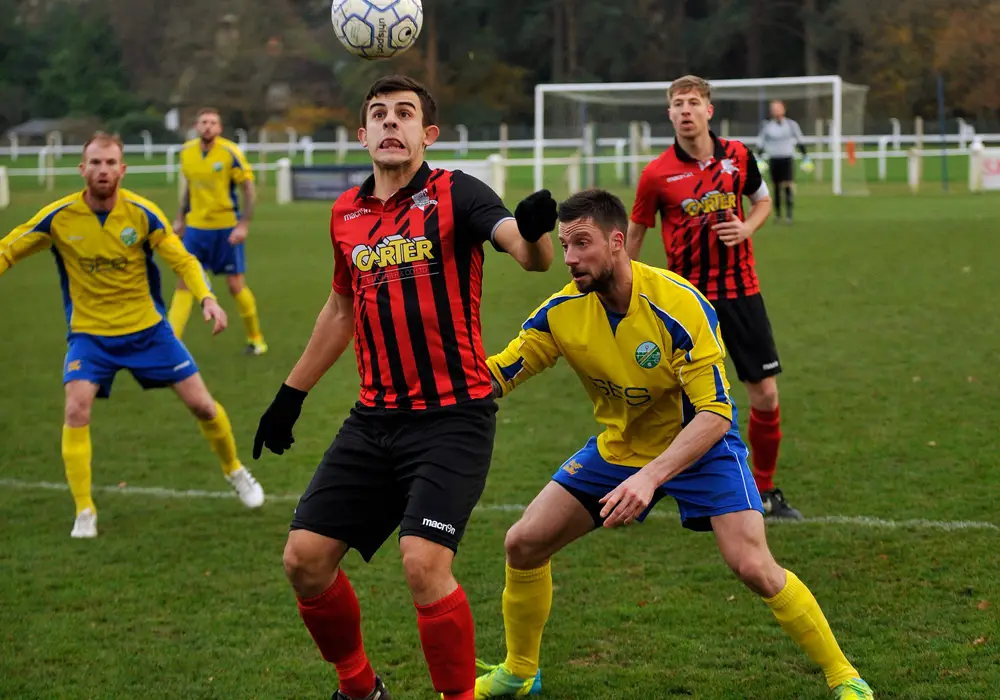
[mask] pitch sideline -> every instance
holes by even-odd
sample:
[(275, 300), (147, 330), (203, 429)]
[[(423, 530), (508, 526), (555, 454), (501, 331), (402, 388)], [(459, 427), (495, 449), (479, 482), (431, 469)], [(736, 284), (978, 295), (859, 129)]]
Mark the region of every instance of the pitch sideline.
[[(849, 525), (861, 527), (894, 529), (953, 530), (985, 530), (1000, 531), (1000, 526), (987, 521), (945, 521), (922, 519), (894, 520), (867, 516), (843, 516), (833, 515), (807, 518), (801, 521), (769, 521), (770, 525), (792, 526), (813, 525)], [(178, 499), (236, 499), (235, 491), (181, 490), (157, 487), (96, 485), (91, 488), (96, 493), (110, 493), (123, 495)], [(0, 487), (24, 490), (37, 490), (68, 491), (68, 485), (64, 483), (10, 479), (0, 479)], [(499, 512), (522, 512), (526, 506), (519, 504), (481, 504), (476, 507), (476, 511)], [(291, 494), (269, 494), (265, 497), (267, 502), (296, 503), (300, 496)], [(676, 517), (675, 513), (652, 511), (648, 517)]]

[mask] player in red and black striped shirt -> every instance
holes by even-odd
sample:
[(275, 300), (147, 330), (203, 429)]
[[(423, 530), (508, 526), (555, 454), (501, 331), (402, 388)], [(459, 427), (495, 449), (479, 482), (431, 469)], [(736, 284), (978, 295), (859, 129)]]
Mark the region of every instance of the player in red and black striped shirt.
[[(645, 167), (640, 179), (627, 236), (629, 254), (637, 260), (646, 230), (654, 226), (657, 213), (661, 216), (662, 234), (670, 269), (688, 279), (709, 299), (717, 311), (723, 339), (741, 382), (747, 389), (751, 406), (748, 433), (753, 459), (753, 474), (769, 517), (800, 519), (802, 514), (790, 506), (773, 481), (781, 437), (776, 376), (782, 369), (754, 267), (751, 237), (765, 222), (771, 210), (771, 198), (752, 152), (741, 142), (718, 138), (708, 127), (713, 110), (709, 83), (695, 76), (686, 76), (672, 82), (668, 93), (669, 115), (677, 135), (674, 145)], [(743, 197), (750, 199), (750, 211), (744, 212)]]
[(452, 562), (469, 518), (483, 490), (492, 455), (497, 407), (481, 338), (480, 309), (485, 243), (512, 256), (527, 270), (545, 271), (552, 263), (556, 204), (546, 190), (523, 199), (513, 216), (490, 187), (464, 172), (429, 168), (423, 152), (438, 136), (435, 101), (424, 87), (409, 78), (394, 76), (375, 82), (362, 105), (360, 139), (373, 158), (374, 174), (361, 186), (344, 193), (333, 206), (330, 229), (334, 261), (333, 290), (304, 353), (261, 420), (253, 451), (256, 459), (263, 445), (280, 455), (293, 444), (292, 429), (306, 395), (354, 339), (361, 382), (360, 397), (319, 466), (296, 509), (284, 555), (285, 570), (297, 595), (300, 614), (325, 659), (335, 664), (341, 685), (334, 699), (388, 700), (389, 695), (364, 654), (358, 602), (340, 562), (352, 547), (368, 562), (397, 526), (404, 570), (416, 608), (420, 637), (434, 687), (448, 700), (473, 700), (476, 671), (473, 618), (464, 591), (452, 575)]

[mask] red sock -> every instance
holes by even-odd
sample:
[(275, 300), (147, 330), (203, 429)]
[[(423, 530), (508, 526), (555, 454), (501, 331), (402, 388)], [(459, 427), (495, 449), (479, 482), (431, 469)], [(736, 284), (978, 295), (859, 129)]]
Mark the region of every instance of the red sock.
[(424, 653), (435, 691), (444, 694), (444, 700), (473, 700), (476, 675), (474, 625), (471, 609), (463, 589), (459, 586), (455, 591), (440, 600), (424, 606), (416, 605), (418, 628)]
[(748, 437), (752, 454), (752, 471), (758, 490), (762, 493), (774, 488), (773, 477), (776, 469), (781, 437), (779, 409), (777, 406), (773, 411), (762, 411), (752, 408), (750, 412), (748, 430)]
[(362, 640), (360, 607), (354, 591), (345, 572), (341, 569), (332, 585), (322, 595), (307, 599), (298, 598), (298, 608), (301, 616), (325, 660), (336, 665), (341, 691), (352, 698), (366, 698), (374, 689), (376, 681), (374, 672), (366, 656)]

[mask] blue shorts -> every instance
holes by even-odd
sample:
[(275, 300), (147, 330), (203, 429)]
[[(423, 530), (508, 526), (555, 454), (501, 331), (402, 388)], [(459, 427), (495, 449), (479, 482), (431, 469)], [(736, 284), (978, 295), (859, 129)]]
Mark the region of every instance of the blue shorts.
[[(671, 496), (676, 500), (683, 526), (694, 531), (712, 531), (710, 517), (728, 513), (749, 510), (765, 511), (747, 462), (749, 452), (736, 430), (731, 430), (699, 461), (670, 480), (656, 491), (652, 502), (636, 520), (642, 522), (658, 501), (665, 496)], [(600, 499), (637, 471), (637, 468), (608, 463), (600, 454), (596, 439), (592, 437), (585, 446), (562, 465), (552, 478), (576, 497), (592, 515), (597, 527), (602, 524)]]
[(201, 229), (189, 227), (185, 227), (183, 241), (186, 248), (191, 253), (199, 260), (203, 268), (212, 274), (220, 274), (231, 275), (244, 274), (246, 268), (244, 246), (243, 242), (232, 246), (228, 239), (234, 228), (214, 229)]
[(70, 334), (64, 368), (64, 383), (75, 380), (85, 380), (99, 385), (97, 397), (108, 398), (117, 371), (127, 369), (144, 389), (158, 388), (173, 385), (197, 373), (198, 368), (192, 356), (165, 320), (149, 328), (133, 334), (111, 337), (77, 333)]

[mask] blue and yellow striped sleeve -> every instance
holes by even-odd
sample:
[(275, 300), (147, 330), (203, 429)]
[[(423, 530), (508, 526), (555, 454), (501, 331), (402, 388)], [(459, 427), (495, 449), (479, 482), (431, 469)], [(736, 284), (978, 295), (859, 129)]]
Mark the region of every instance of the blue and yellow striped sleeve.
[(182, 280), (200, 304), (206, 298), (215, 298), (209, 287), (205, 274), (198, 260), (186, 249), (181, 240), (174, 232), (168, 218), (156, 204), (133, 193), (128, 193), (127, 201), (141, 210), (146, 218), (148, 227), (147, 240), (150, 247), (164, 259), (171, 268)]
[(51, 233), (52, 224), (59, 211), (68, 206), (69, 202), (61, 201), (43, 207), (28, 221), (9, 232), (0, 242), (0, 276), (19, 261), (33, 254), (49, 248), (52, 244)]
[(540, 305), (524, 323), (517, 337), (510, 341), (506, 348), (501, 352), (488, 358), (487, 363), (493, 377), (501, 387), (503, 396), (531, 377), (556, 364), (561, 353), (552, 335), (549, 316), (550, 311), (564, 301), (581, 295), (572, 295), (556, 294)]
[(663, 323), (672, 343), (671, 367), (695, 412), (708, 411), (730, 420), (734, 419), (734, 407), (725, 370), (725, 348), (721, 336), (717, 314), (708, 301), (693, 287), (685, 283), (664, 277), (671, 303), (658, 304), (646, 295), (641, 294)]
[(236, 144), (226, 143), (225, 149), (233, 156), (233, 162), (230, 169), (232, 179), (235, 183), (240, 184), (244, 182), (254, 180), (254, 175), (251, 167), (242, 150)]

